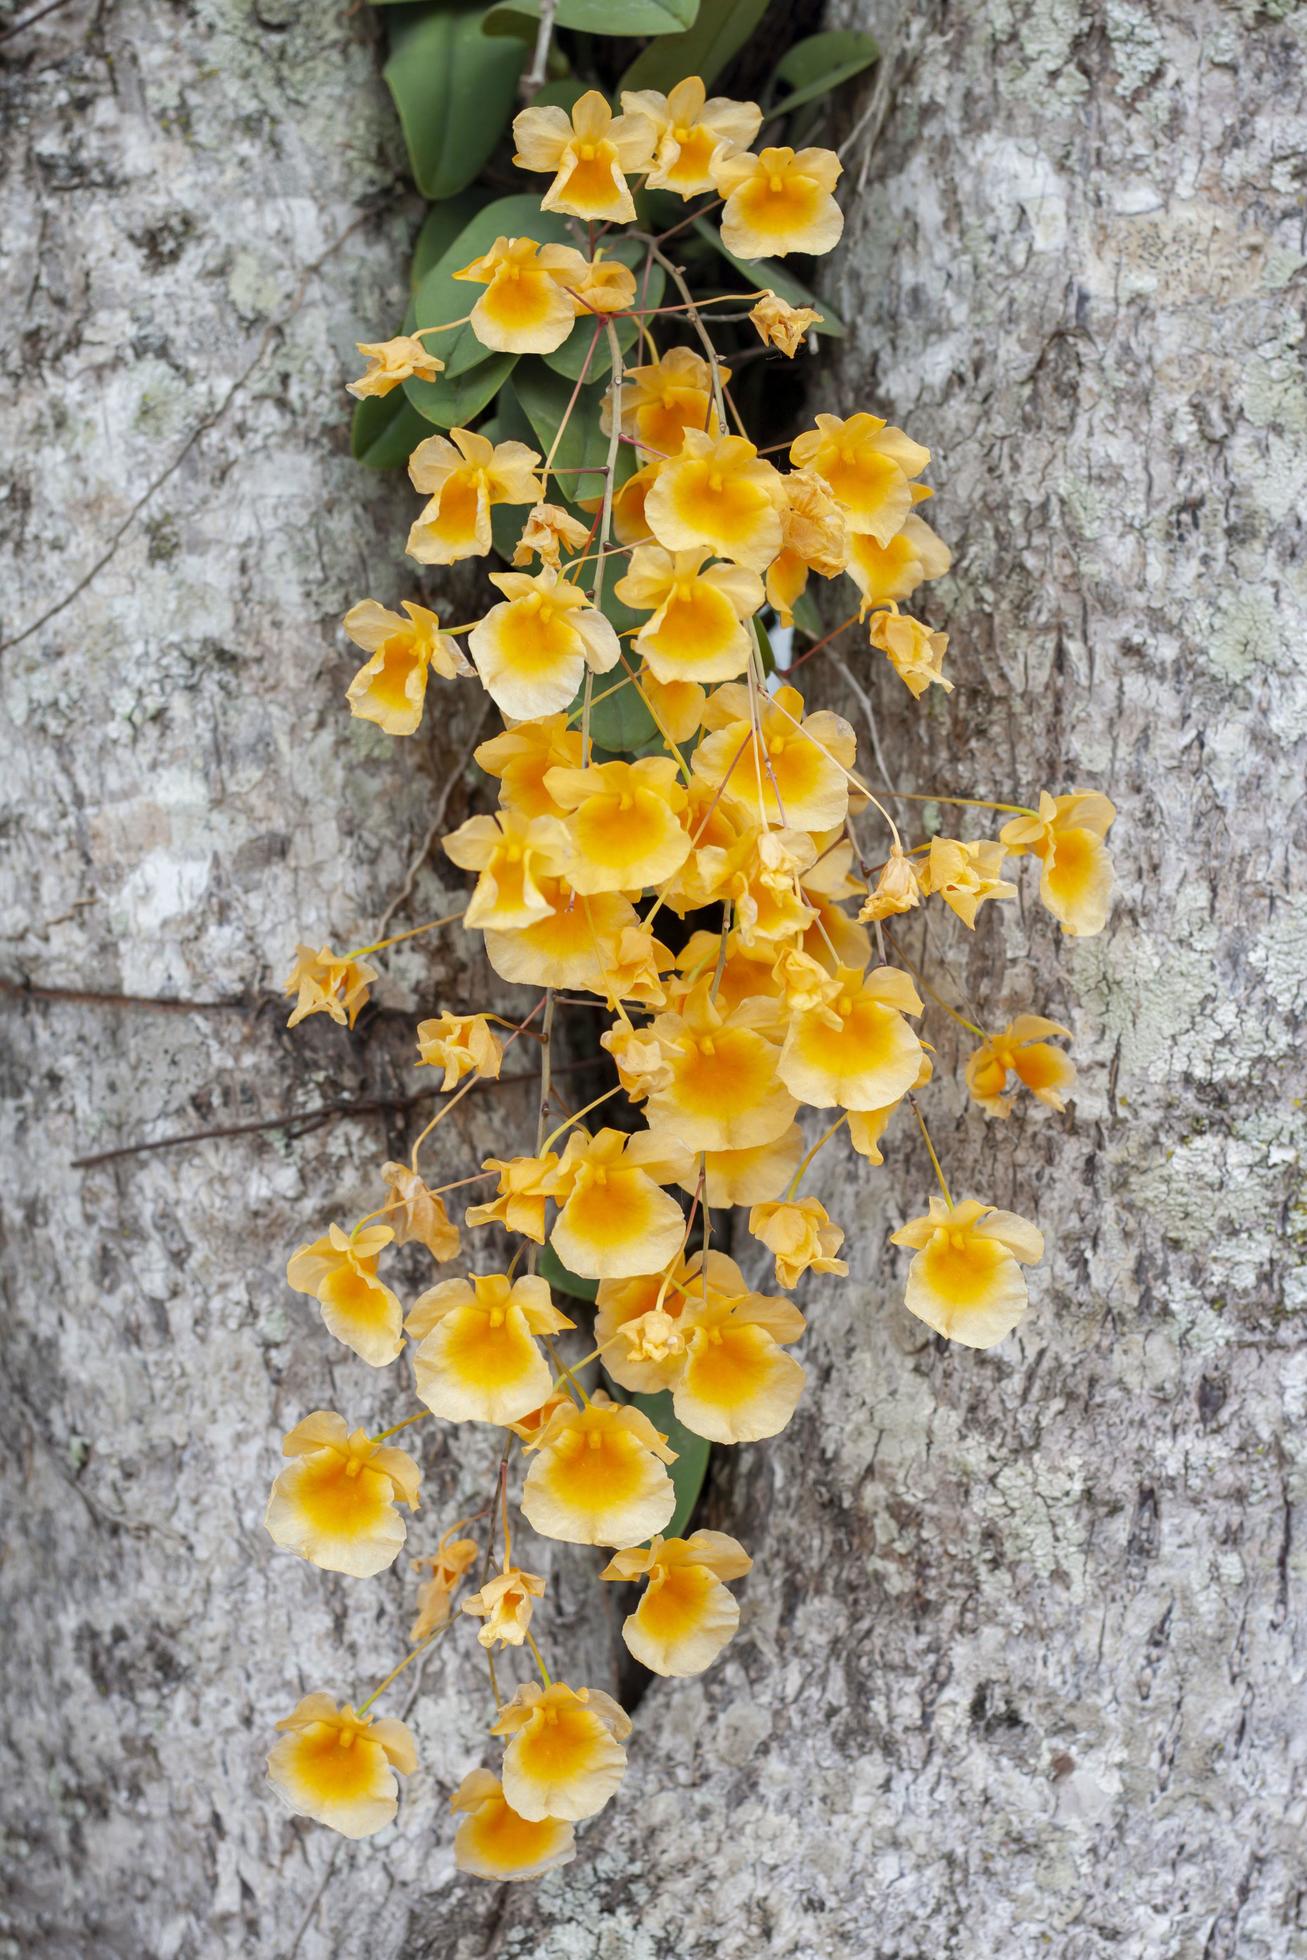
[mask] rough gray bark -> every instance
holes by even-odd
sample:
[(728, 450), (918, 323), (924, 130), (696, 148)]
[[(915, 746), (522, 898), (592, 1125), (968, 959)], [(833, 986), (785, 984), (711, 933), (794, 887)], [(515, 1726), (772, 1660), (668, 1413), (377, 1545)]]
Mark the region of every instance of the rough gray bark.
[[(3, 1568), (13, 1685), (6, 1724), (10, 1950), (56, 1954), (802, 1955), (1272, 1960), (1307, 1951), (1301, 1884), (1303, 1650), (1300, 1059), (1307, 935), (1290, 865), (1301, 818), (1307, 675), (1301, 640), (1303, 22), (1299, 8), (1058, 0), (846, 1), (887, 50), (849, 157), (849, 227), (830, 290), (858, 331), (815, 382), (826, 403), (889, 413), (936, 450), (937, 523), (959, 558), (925, 610), (951, 633), (956, 695), (912, 713), (894, 678), (851, 656), (898, 785), (998, 795), (1099, 784), (1119, 801), (1120, 897), (1105, 937), (1073, 946), (1031, 904), (931, 938), (935, 956), (990, 1019), (1031, 1006), (1073, 1023), (1082, 1078), (1072, 1123), (1024, 1112), (995, 1127), (941, 1085), (928, 1104), (954, 1185), (1038, 1215), (1052, 1249), (1026, 1326), (988, 1356), (943, 1347), (906, 1316), (886, 1232), (928, 1193), (925, 1158), (900, 1125), (882, 1172), (829, 1172), (824, 1196), (852, 1242), (852, 1278), (810, 1286), (806, 1398), (785, 1436), (719, 1462), (706, 1517), (754, 1550), (742, 1634), (704, 1682), (654, 1684), (639, 1708), (628, 1783), (565, 1872), (505, 1894), (452, 1876), (443, 1797), (478, 1752), (484, 1688), (467, 1658), (431, 1657), (412, 1710), (425, 1765), (387, 1839), (351, 1846), (286, 1820), (259, 1786), (269, 1726), (302, 1688), (369, 1681), (396, 1651), (409, 1599), (396, 1576), (357, 1588), (275, 1555), (257, 1522), (280, 1431), (312, 1405), (377, 1416), (392, 1387), (318, 1337), (314, 1310), (282, 1285), (285, 1251), (370, 1192), (371, 1166), (406, 1134), (399, 1115), (69, 1170), (69, 1157), (134, 1139), (411, 1087), (407, 1021), (382, 1015), (355, 1041), (232, 1006), (173, 1012), (52, 999), (10, 1002), (4, 1427), (16, 1462)], [(89, 9), (76, 0), (3, 43), (15, 123), (5, 252), (14, 286), (5, 668), (13, 974), (49, 989), (255, 1001), (300, 931), (364, 936), (418, 847), (471, 735), (470, 715), (403, 750), (344, 718), (338, 614), (366, 591), (393, 598), (408, 495), (348, 462), (336, 383), (352, 339), (392, 319), (410, 223), (365, 14), (218, 4)], [(406, 1012), (479, 984), (441, 952), (392, 955), (383, 999)], [(611, 1629), (564, 1584), (550, 1631), (596, 1680), (615, 1652)], [(427, 1440), (431, 1521), (483, 1481), (487, 1461)], [(445, 1145), (450, 1173), (503, 1132), (496, 1103)], [(815, 661), (809, 692), (838, 703), (848, 683)], [(414, 901), (430, 917), (442, 890), (429, 870)]]

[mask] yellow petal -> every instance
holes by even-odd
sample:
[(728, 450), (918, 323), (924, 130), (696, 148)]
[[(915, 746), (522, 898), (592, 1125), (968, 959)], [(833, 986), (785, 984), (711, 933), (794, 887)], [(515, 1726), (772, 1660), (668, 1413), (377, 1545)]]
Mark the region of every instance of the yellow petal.
[(521, 1817), (508, 1803), (496, 1778), (488, 1779), (494, 1788), (461, 1822), (454, 1838), (454, 1858), (457, 1869), (491, 1880), (509, 1882), (529, 1880), (571, 1861), (575, 1855), (574, 1831), (570, 1822), (550, 1816), (534, 1822)]
[(405, 1542), (406, 1527), (394, 1503), (394, 1485), (389, 1477), (330, 1448), (300, 1457), (277, 1477), (263, 1521), (274, 1541), (323, 1569), (364, 1577), (373, 1575), (391, 1565)]
[[(269, 1779), (287, 1806), (296, 1814), (308, 1816), (354, 1840), (375, 1834), (391, 1821), (397, 1812), (397, 1782), (383, 1744), (353, 1724), (330, 1719), (310, 1722), (283, 1736), (270, 1752), (267, 1764)], [(328, 1696), (308, 1698), (332, 1708)]]
[(550, 1241), (563, 1266), (583, 1277), (606, 1279), (629, 1277), (662, 1268), (677, 1252), (684, 1236), (685, 1220), (680, 1205), (641, 1171), (620, 1169), (607, 1172), (603, 1181), (578, 1186), (560, 1210)]
[[(540, 1535), (574, 1543), (621, 1546), (638, 1544), (666, 1526), (675, 1510), (675, 1491), (664, 1464), (631, 1433), (615, 1422), (578, 1419), (564, 1429), (559, 1439), (542, 1443), (524, 1482), (522, 1513)], [(592, 1420), (602, 1413), (594, 1404), (584, 1417)]]
[(800, 1364), (779, 1349), (765, 1329), (752, 1323), (734, 1324), (728, 1321), (700, 1331), (693, 1341), (689, 1360), (673, 1394), (676, 1417), (695, 1433), (722, 1444), (755, 1441), (779, 1433), (788, 1423), (803, 1387), (805, 1372)]
[(618, 1787), (626, 1769), (626, 1753), (597, 1715), (581, 1704), (548, 1709), (549, 1720), (531, 1721), (506, 1744), (503, 1767), (504, 1797), (524, 1819), (540, 1822), (548, 1818), (578, 1820), (601, 1812)]
[(437, 1415), (452, 1421), (479, 1421), (502, 1424), (519, 1420), (543, 1402), (553, 1382), (552, 1370), (529, 1331), (521, 1306), (512, 1303), (489, 1314), (477, 1303), (455, 1308), (444, 1315), (415, 1351), (414, 1364), (418, 1397)]
[(323, 1280), (319, 1293), (323, 1321), (330, 1332), (372, 1367), (385, 1366), (402, 1351), (402, 1308), (396, 1295), (372, 1275), (344, 1266)]

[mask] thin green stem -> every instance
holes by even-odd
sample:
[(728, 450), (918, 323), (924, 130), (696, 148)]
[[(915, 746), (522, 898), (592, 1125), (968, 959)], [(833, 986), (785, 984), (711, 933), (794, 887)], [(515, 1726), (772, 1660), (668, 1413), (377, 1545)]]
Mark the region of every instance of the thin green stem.
[(458, 911), (384, 939), (373, 944), (356, 949), (345, 956), (350, 961), (383, 951), (394, 945), (462, 919), (465, 908)]
[(355, 1711), (360, 1716), (364, 1715), (385, 1691), (414, 1660), (436, 1642), (449, 1629), (450, 1621), (436, 1630), (424, 1640), (418, 1643), (382, 1681)]
[(848, 1120), (848, 1112), (842, 1112), (837, 1121), (829, 1127), (807, 1153), (798, 1167), (786, 1195), (787, 1202), (794, 1200), (803, 1178), (814, 1159), (827, 1142), (831, 1140)]
[(942, 1170), (941, 1165), (915, 1097), (909, 1092), (907, 1099), (914, 1113), (935, 1174), (946, 1202), (952, 1210), (954, 1202)]
[(377, 1434), (369, 1439), (373, 1444), (379, 1444), (408, 1427), (425, 1419), (430, 1415), (431, 1411), (424, 1409)]
[(533, 1656), (542, 1681), (546, 1689), (552, 1686), (552, 1678), (545, 1664), (537, 1643), (529, 1629), (525, 1629), (525, 1637)]
[(555, 1128), (537, 1149), (537, 1156), (543, 1156), (557, 1139), (575, 1124), (580, 1122), (588, 1113), (621, 1092), (620, 1083), (594, 1099)]

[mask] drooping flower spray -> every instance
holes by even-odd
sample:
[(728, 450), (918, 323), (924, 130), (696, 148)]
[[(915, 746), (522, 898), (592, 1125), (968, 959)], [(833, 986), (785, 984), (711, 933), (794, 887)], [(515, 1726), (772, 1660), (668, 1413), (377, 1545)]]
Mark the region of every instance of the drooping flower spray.
[[(373, 1208), (351, 1226), (330, 1222), (290, 1258), (289, 1284), (318, 1301), (326, 1331), (375, 1368), (399, 1367), (396, 1423), (371, 1437), (333, 1411), (308, 1412), (287, 1437), (265, 1522), (276, 1544), (326, 1569), (367, 1579), (409, 1544), (418, 1499), (420, 1422), (490, 1424), (504, 1441), (499, 1477), (474, 1518), (449, 1521), (424, 1556), (412, 1651), (357, 1707), (310, 1693), (281, 1724), (268, 1773), (290, 1808), (356, 1838), (386, 1825), (417, 1755), (405, 1725), (370, 1711), (401, 1670), (461, 1613), (490, 1659), (487, 1746), (501, 1753), (452, 1792), (457, 1864), (486, 1878), (530, 1878), (576, 1855), (575, 1830), (619, 1791), (632, 1723), (607, 1693), (550, 1676), (528, 1535), (599, 1548), (594, 1581), (640, 1587), (622, 1632), (634, 1658), (669, 1678), (702, 1672), (735, 1633), (747, 1550), (678, 1516), (677, 1454), (640, 1399), (664, 1394), (681, 1430), (727, 1447), (783, 1430), (803, 1391), (803, 1316), (786, 1296), (809, 1273), (838, 1284), (844, 1233), (818, 1195), (832, 1147), (880, 1165), (888, 1127), (907, 1102), (939, 1186), (892, 1240), (911, 1251), (905, 1307), (949, 1340), (987, 1348), (1021, 1321), (1044, 1242), (1026, 1219), (950, 1190), (917, 1096), (932, 1076), (921, 1016), (940, 1005), (975, 1042), (965, 1080), (980, 1109), (1001, 1120), (1022, 1088), (1058, 1111), (1075, 1083), (1062, 1025), (1031, 1012), (989, 1032), (946, 1003), (929, 974), (908, 967), (886, 925), (930, 904), (977, 931), (983, 906), (1013, 897), (1012, 859), (1038, 858), (1040, 899), (1070, 936), (1099, 932), (1108, 913), (1110, 801), (1098, 792), (1039, 793), (1034, 806), (937, 796), (998, 835), (904, 837), (860, 767), (853, 728), (771, 668), (762, 621), (791, 622), (811, 580), (850, 580), (867, 641), (918, 699), (945, 677), (946, 636), (901, 609), (950, 557), (920, 512), (930, 451), (871, 412), (819, 413), (780, 467), (750, 438), (713, 336), (720, 295), (693, 298), (662, 235), (637, 226), (633, 181), (718, 212), (724, 246), (743, 261), (829, 251), (841, 236), (837, 157), (826, 149), (750, 148), (763, 122), (759, 106), (715, 98), (692, 76), (671, 90), (527, 109), (516, 118), (517, 165), (546, 178), (537, 237), (498, 235), (452, 275), (473, 294), (467, 316), (370, 345), (356, 395), (381, 399), (408, 380), (438, 386), (451, 353), (559, 357), (580, 337), (575, 384), (543, 453), (502, 419), (418, 442), (408, 472), (424, 501), (407, 539), (413, 560), (440, 567), (502, 551), (478, 618), (452, 627), (410, 598), (397, 611), (364, 597), (343, 624), (367, 659), (348, 688), (348, 709), (398, 739), (415, 732), (432, 688), (481, 686), (504, 722), (475, 752), (497, 803), (444, 838), (447, 856), (473, 879), (465, 909), (436, 926), (481, 934), (490, 967), (524, 994), (517, 1018), (448, 1007), (417, 1025), (417, 1064), (440, 1073), (440, 1107), (403, 1162), (382, 1165)], [(519, 1040), (543, 1054), (539, 1121), (443, 1187), (423, 1179), (425, 1140)], [(560, 992), (599, 1006), (616, 1085), (559, 1121), (547, 1047)], [(353, 1027), (386, 941), (345, 955), (299, 947), (291, 1024), (316, 1012)], [(761, 287), (743, 298), (761, 348), (792, 359), (822, 315)], [(406, 1307), (381, 1274), (392, 1247), (414, 1242), (448, 1273)], [(756, 1292), (726, 1248), (729, 1212), (773, 1259), (776, 1293)], [(600, 706), (624, 693), (641, 705), (647, 735), (630, 751), (600, 742)], [(554, 1341), (586, 1321), (595, 1302), (586, 1361), (563, 1362)], [(584, 415), (595, 415), (581, 462), (562, 463)], [(531, 1672), (502, 1690), (495, 1655)]]

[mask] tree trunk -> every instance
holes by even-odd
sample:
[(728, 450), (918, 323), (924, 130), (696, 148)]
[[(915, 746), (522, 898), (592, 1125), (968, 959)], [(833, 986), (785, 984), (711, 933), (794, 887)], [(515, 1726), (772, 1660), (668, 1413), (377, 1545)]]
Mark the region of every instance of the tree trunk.
[[(638, 1705), (628, 1781), (563, 1872), (506, 1892), (452, 1874), (446, 1795), (484, 1751), (485, 1683), (463, 1639), (431, 1655), (408, 1701), (423, 1761), (393, 1833), (356, 1845), (287, 1819), (260, 1785), (272, 1723), (310, 1688), (357, 1693), (397, 1657), (413, 1595), (406, 1571), (356, 1585), (278, 1555), (259, 1524), (281, 1432), (313, 1406), (392, 1420), (394, 1385), (330, 1344), (281, 1275), (293, 1245), (374, 1202), (376, 1164), (412, 1137), (412, 1019), (485, 993), (458, 942), (400, 947), (356, 1036), (261, 1009), (297, 937), (363, 943), (432, 829), (461, 817), (477, 699), (400, 745), (344, 715), (339, 616), (355, 598), (412, 592), (400, 556), (411, 493), (348, 460), (340, 385), (352, 347), (397, 320), (412, 224), (367, 8), (67, 3), (0, 39), (16, 118), (4, 253), (11, 279), (5, 664), (10, 927), (7, 1126), (5, 1428), (16, 1464), (2, 1567), (12, 1687), (6, 1720), (11, 1950), (54, 1955), (705, 1955), (1274, 1959), (1307, 1952), (1301, 1888), (1302, 1450), (1300, 1110), (1307, 935), (1289, 867), (1301, 814), (1307, 675), (1301, 639), (1303, 12), (1164, 0), (844, 0), (837, 23), (871, 26), (885, 60), (845, 117), (848, 229), (827, 286), (854, 333), (811, 365), (811, 406), (881, 412), (933, 447), (934, 520), (957, 560), (920, 609), (950, 633), (954, 696), (914, 707), (879, 655), (806, 666), (806, 693), (877, 732), (894, 786), (1019, 801), (1085, 784), (1119, 802), (1117, 904), (1101, 939), (1065, 941), (1033, 898), (930, 933), (930, 977), (992, 1025), (1026, 1009), (1072, 1024), (1081, 1080), (1069, 1119), (1021, 1108), (1003, 1125), (965, 1107), (950, 1022), (929, 1017), (940, 1066), (925, 1105), (953, 1187), (1037, 1217), (1050, 1242), (1027, 1323), (990, 1354), (943, 1345), (906, 1314), (890, 1229), (925, 1206), (930, 1167), (901, 1117), (880, 1170), (823, 1156), (817, 1188), (849, 1235), (851, 1278), (808, 1282), (807, 1392), (776, 1441), (717, 1454), (704, 1518), (753, 1550), (741, 1634), (706, 1678), (653, 1684)], [(559, 1562), (546, 1625), (572, 1676), (615, 1687), (621, 1643), (584, 1555)], [(426, 1528), (481, 1500), (492, 1450), (450, 1430), (426, 1439)], [(382, 1109), (73, 1169), (70, 1158), (346, 1100)], [(531, 1088), (474, 1096), (437, 1157), (452, 1178), (529, 1115)], [(422, 868), (400, 925), (447, 910), (460, 876)]]

